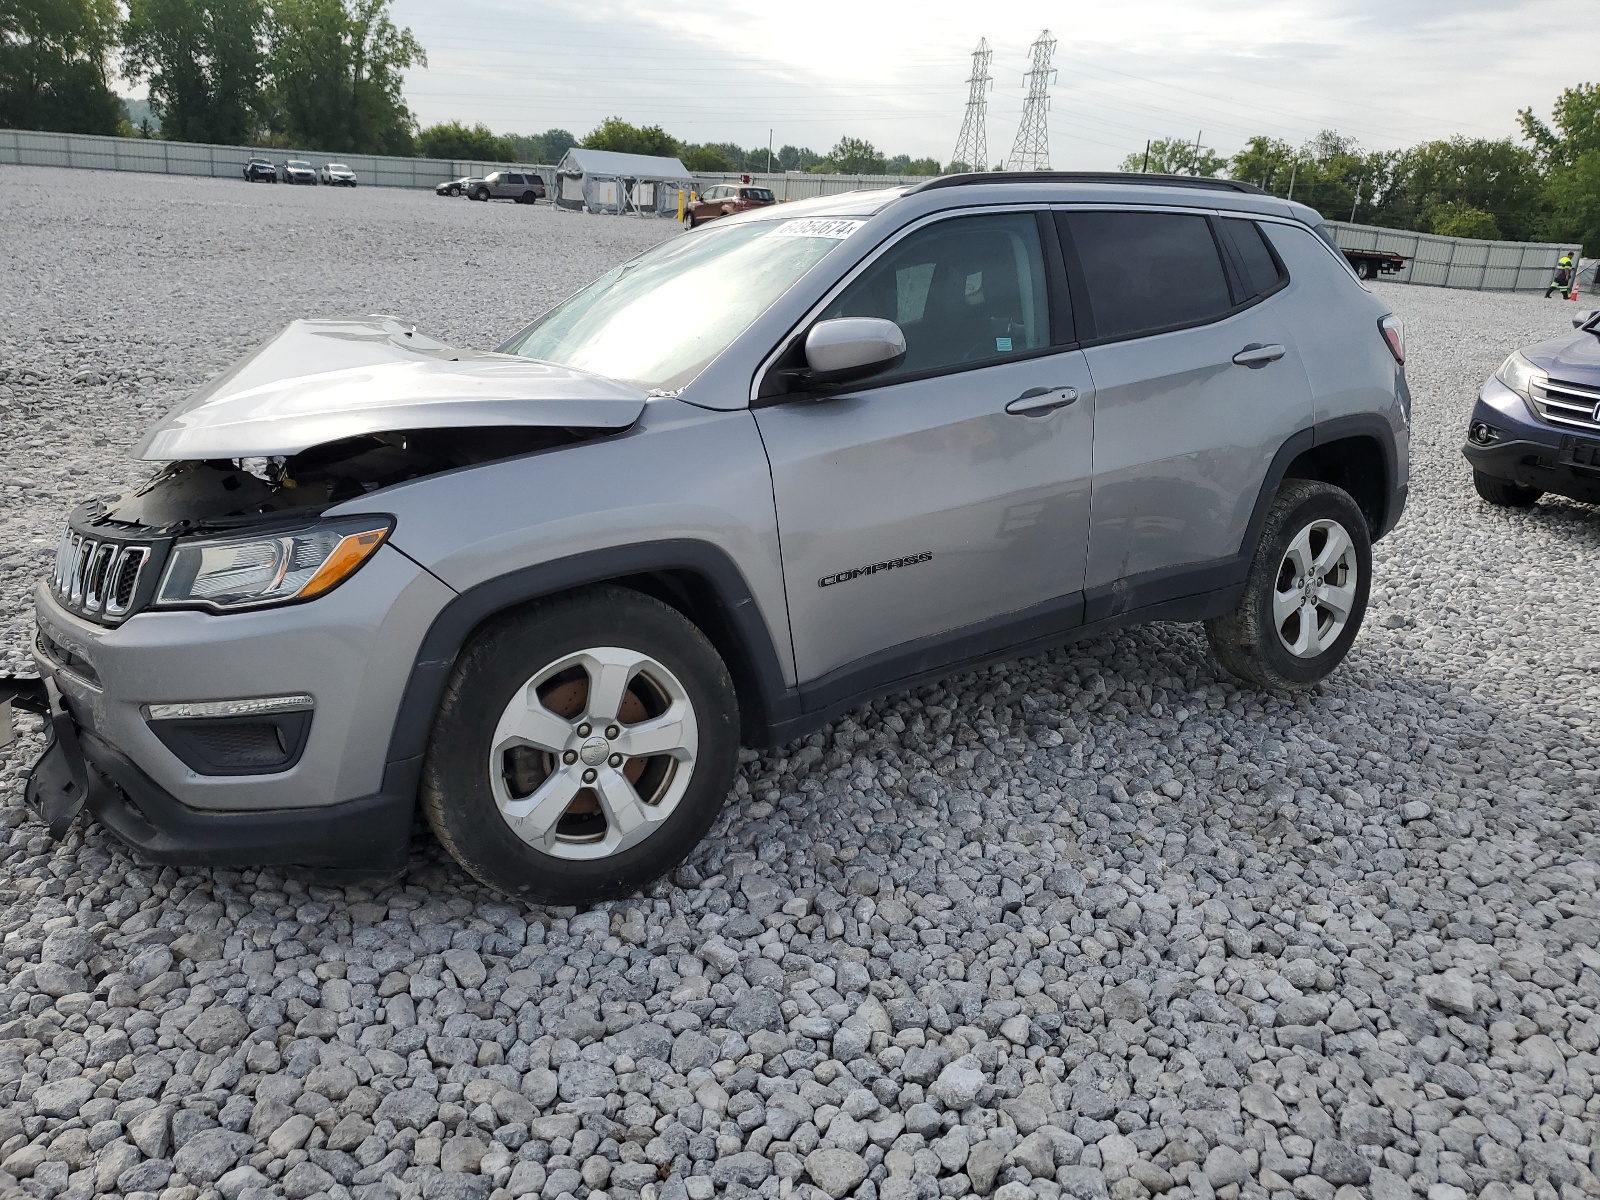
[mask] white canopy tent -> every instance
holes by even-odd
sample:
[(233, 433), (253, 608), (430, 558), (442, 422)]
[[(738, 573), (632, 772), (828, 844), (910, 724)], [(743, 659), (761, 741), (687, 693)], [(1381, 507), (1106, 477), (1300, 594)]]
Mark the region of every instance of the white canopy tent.
[(562, 208), (617, 215), (631, 211), (654, 215), (677, 215), (679, 190), (686, 194), (694, 187), (694, 176), (678, 159), (572, 147), (566, 152), (556, 169), (553, 201)]

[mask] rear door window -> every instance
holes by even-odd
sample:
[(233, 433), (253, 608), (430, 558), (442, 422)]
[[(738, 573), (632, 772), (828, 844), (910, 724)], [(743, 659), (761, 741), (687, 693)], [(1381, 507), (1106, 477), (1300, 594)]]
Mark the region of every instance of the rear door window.
[(1057, 214), (1065, 241), (1075, 250), (1093, 315), (1094, 337), (1098, 340), (1125, 338), (1207, 322), (1227, 314), (1234, 305), (1221, 255), (1208, 218), (1199, 214), (1123, 211), (1089, 211)]
[(1031, 212), (962, 217), (939, 222), (914, 232), (888, 249), (839, 295), (823, 314), (824, 319), (845, 316), (874, 316), (896, 321), (906, 336), (907, 356), (901, 367), (873, 378), (874, 382), (1004, 360), (1049, 346), (1050, 331), (1045, 265), (1036, 219)]

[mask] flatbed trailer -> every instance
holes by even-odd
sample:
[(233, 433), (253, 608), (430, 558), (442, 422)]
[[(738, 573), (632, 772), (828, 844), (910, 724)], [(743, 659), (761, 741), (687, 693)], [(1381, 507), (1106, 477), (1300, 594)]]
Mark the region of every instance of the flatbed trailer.
[(1366, 279), (1376, 279), (1381, 274), (1396, 274), (1404, 269), (1407, 261), (1406, 257), (1397, 253), (1377, 250), (1343, 249), (1342, 252), (1359, 278)]

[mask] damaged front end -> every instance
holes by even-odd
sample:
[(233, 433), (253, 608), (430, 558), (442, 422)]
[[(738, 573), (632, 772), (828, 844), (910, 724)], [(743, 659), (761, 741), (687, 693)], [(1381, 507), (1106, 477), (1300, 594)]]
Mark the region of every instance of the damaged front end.
[[(636, 387), (513, 356), (462, 350), (426, 338), (391, 317), (346, 321), (298, 321), (154, 425), (134, 454), (159, 465), (145, 482), (109, 502), (89, 501), (74, 510), (58, 547), (35, 643), (41, 679), (0, 679), (0, 720), (9, 728), (12, 705), (44, 716), (49, 745), (29, 774), (26, 799), (58, 838), (86, 803), (99, 813), (96, 790), (120, 787), (98, 769), (118, 754), (93, 715), (106, 686), (95, 668), (98, 640), (148, 610), (188, 610), (218, 615), (314, 601), (354, 575), (396, 531), (380, 497), (385, 490), (424, 478), (621, 434), (636, 423), (649, 397)], [(285, 710), (236, 718), (273, 734), (243, 758), (212, 761), (180, 747), (173, 752), (200, 774), (252, 774), (289, 770), (303, 746), (306, 712)], [(145, 714), (151, 730), (162, 740), (180, 723)], [(202, 708), (240, 704), (225, 694), (199, 696)], [(62, 616), (101, 627), (93, 637)]]

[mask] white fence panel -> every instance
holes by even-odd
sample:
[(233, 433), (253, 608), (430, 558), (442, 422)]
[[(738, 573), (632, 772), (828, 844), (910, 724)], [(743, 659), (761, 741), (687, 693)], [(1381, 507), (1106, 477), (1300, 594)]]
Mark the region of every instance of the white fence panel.
[(1341, 249), (1382, 251), (1402, 255), (1407, 261), (1403, 271), (1382, 277), (1396, 282), (1477, 290), (1543, 291), (1552, 280), (1557, 260), (1566, 252), (1576, 261), (1581, 249), (1577, 244), (1527, 243), (1457, 238), (1332, 221), (1325, 224)]

